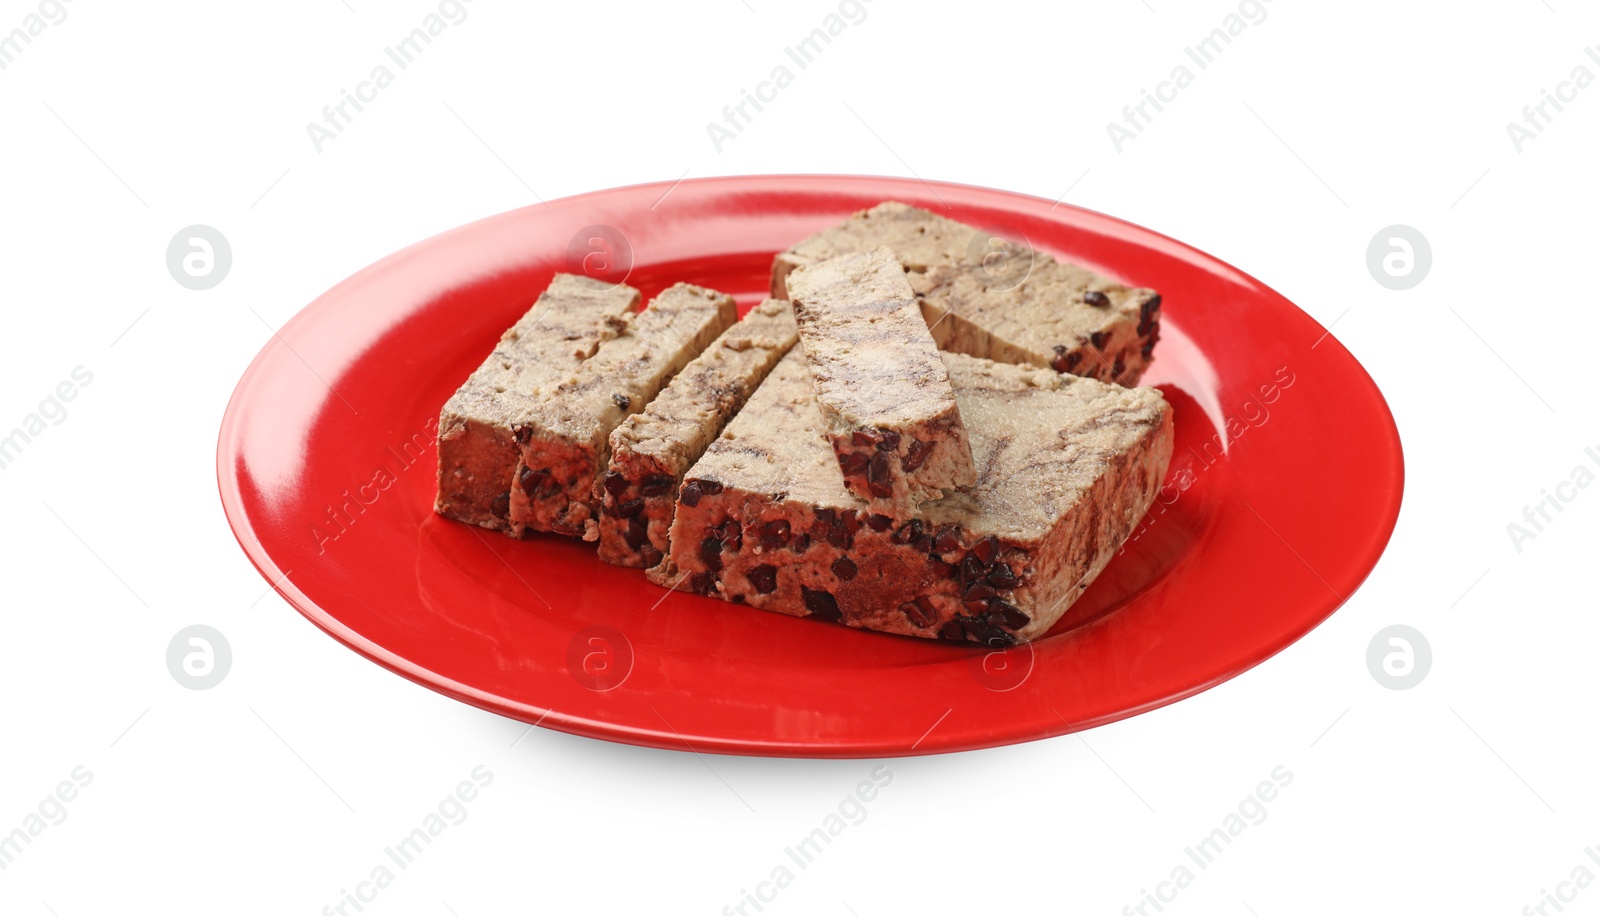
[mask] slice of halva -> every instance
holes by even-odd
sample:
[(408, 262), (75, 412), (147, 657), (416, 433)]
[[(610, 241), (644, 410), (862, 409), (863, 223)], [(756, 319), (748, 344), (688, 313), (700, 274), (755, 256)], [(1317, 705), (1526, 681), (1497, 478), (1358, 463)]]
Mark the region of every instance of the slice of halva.
[(513, 535), (531, 531), (547, 531), (597, 540), (595, 481), (606, 466), (609, 435), (625, 418), (644, 409), (667, 382), (737, 319), (736, 303), (729, 295), (681, 282), (661, 293), (617, 336), (574, 370), (537, 391), (528, 410), (515, 419), (514, 432), (520, 459), (510, 497), (510, 520)]
[(682, 486), (665, 569), (679, 588), (794, 616), (811, 616), (851, 626), (914, 636), (1001, 645), (1033, 639), (1046, 632), (1101, 571), (1149, 507), (1161, 484), (1172, 452), (1172, 411), (1158, 390), (1126, 388), (1044, 370), (947, 353), (944, 358), (968, 432), (979, 478), (969, 489), (923, 504), (917, 517), (901, 521), (866, 509), (847, 488), (831, 447), (804, 356), (794, 349), (689, 472)]
[(557, 273), (531, 310), (502, 335), (491, 354), (443, 406), (440, 420), (438, 489), (435, 506), (438, 514), (492, 529), (509, 530), (510, 497), (519, 455), (513, 427), (518, 417), (532, 409), (536, 391), (569, 374), (625, 328), (640, 303), (640, 291), (628, 286), (607, 284), (582, 276)]
[(689, 363), (643, 411), (627, 418), (611, 433), (608, 469), (597, 484), (595, 497), (600, 503), (599, 556), (615, 565), (652, 568), (664, 558), (680, 480), (797, 340), (795, 321), (789, 302), (770, 299), (758, 305)]
[(899, 202), (884, 202), (804, 240), (776, 256), (772, 270), (773, 296), (786, 297), (788, 280), (795, 270), (827, 259), (886, 245), (900, 258), (939, 348), (1007, 362), (1029, 364), (1125, 385), (1135, 385), (1152, 360), (1160, 332), (1161, 297), (1152, 289), (1132, 287), (968, 225)]
[(967, 486), (976, 479), (967, 435), (946, 368), (900, 264), (891, 249), (882, 246), (860, 253), (843, 255), (795, 270), (788, 278), (804, 354), (814, 384), (826, 431), (848, 487), (873, 510), (898, 519), (911, 517), (924, 500), (941, 497), (944, 490)]

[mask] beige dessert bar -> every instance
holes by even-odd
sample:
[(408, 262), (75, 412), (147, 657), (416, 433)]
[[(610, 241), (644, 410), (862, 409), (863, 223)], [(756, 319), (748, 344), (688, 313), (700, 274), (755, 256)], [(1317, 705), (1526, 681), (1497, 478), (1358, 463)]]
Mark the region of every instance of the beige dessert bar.
[(919, 517), (901, 522), (865, 510), (846, 487), (828, 442), (807, 367), (798, 349), (787, 356), (684, 479), (667, 564), (682, 588), (794, 616), (812, 616), (856, 627), (914, 636), (1001, 645), (1033, 639), (1047, 631), (1105, 566), (1148, 508), (1164, 476), (1172, 451), (1172, 411), (1155, 388), (1125, 388), (1048, 371), (946, 353), (944, 357), (968, 431), (980, 478), (969, 490), (923, 504)]
[(627, 286), (606, 284), (579, 275), (557, 274), (531, 310), (504, 334), (489, 357), (445, 404), (440, 419), (438, 492), (435, 507), (439, 514), (488, 528), (509, 530), (510, 492), (519, 459), (513, 428), (516, 418), (532, 409), (535, 391), (569, 374), (626, 326), (640, 303), (640, 291)]
[(843, 255), (797, 269), (788, 276), (803, 351), (814, 384), (826, 432), (848, 488), (877, 512), (898, 519), (910, 518), (923, 501), (943, 496), (943, 490), (964, 487), (977, 480), (967, 435), (945, 367), (900, 262), (889, 248), (882, 246), (860, 253)]
[(1030, 364), (1125, 385), (1135, 385), (1151, 361), (1159, 335), (1161, 297), (1153, 290), (1128, 286), (969, 226), (902, 203), (886, 202), (855, 215), (777, 255), (772, 270), (773, 296), (788, 297), (787, 282), (793, 270), (824, 260), (886, 244), (902, 260), (937, 344), (944, 349), (1011, 363)]
[(611, 433), (609, 467), (596, 486), (595, 498), (600, 501), (599, 554), (602, 560), (620, 566), (652, 568), (664, 559), (679, 483), (683, 476), (797, 340), (795, 321), (789, 302), (769, 299), (750, 311), (676, 375), (667, 387), (641, 412), (627, 418)]
[(644, 409), (669, 380), (737, 320), (736, 304), (729, 295), (681, 282), (663, 292), (648, 304), (618, 336), (602, 345), (592, 358), (537, 392), (530, 410), (518, 417), (513, 433), (521, 453), (510, 498), (511, 533), (519, 536), (527, 531), (547, 531), (597, 540), (595, 481), (606, 466), (609, 434), (627, 417)]

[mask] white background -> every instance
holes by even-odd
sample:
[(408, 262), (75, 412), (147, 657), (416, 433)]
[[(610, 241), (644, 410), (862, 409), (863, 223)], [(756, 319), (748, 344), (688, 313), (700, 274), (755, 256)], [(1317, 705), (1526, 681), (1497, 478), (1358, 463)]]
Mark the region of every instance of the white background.
[[(9, 430), (79, 365), (94, 373), (67, 413), (1, 472), (5, 629), (0, 641), (0, 834), (17, 826), (80, 764), (94, 780), (0, 875), (0, 910), (7, 914), (318, 913), (358, 882), (476, 766), (495, 778), (454, 825), (368, 907), (370, 913), (475, 916), (514, 912), (710, 913), (740, 902), (876, 763), (715, 758), (623, 747), (523, 726), (452, 702), (361, 661), (270, 594), (232, 540), (214, 492), (214, 435), (235, 381), (275, 328), (337, 280), (401, 246), (482, 216), (579, 192), (688, 175), (782, 172), (883, 173), (992, 185), (1106, 211), (1182, 239), (1253, 273), (1321, 320), (1361, 360), (1388, 396), (1406, 446), (1408, 492), (1392, 545), (1365, 586), (1326, 624), (1258, 669), (1183, 703), (1085, 734), (992, 751), (886, 762), (894, 782), (766, 911), (770, 913), (1122, 912), (1184, 863), (1197, 873), (1167, 913), (1518, 913), (1583, 865), (1599, 877), (1600, 787), (1595, 775), (1597, 486), (1585, 490), (1537, 537), (1514, 546), (1506, 527), (1600, 449), (1593, 377), (1599, 85), (1587, 88), (1519, 153), (1505, 127), (1573, 71), (1600, 40), (1600, 14), (1574, 0), (1497, 0), (1479, 4), (1277, 1), (1120, 153), (1105, 131), (1236, 6), (1224, 0), (946, 6), (877, 0), (738, 137), (715, 150), (704, 128), (838, 6), (817, 2), (536, 4), (478, 0), (336, 140), (316, 151), (304, 127), (384, 59), (382, 51), (438, 8), (427, 0), (294, 0), (256, 4), (77, 0), (0, 73), (0, 431)], [(206, 293), (181, 289), (164, 265), (168, 239), (195, 222), (218, 227), (233, 244), (232, 273)], [(191, 692), (167, 673), (166, 643), (193, 622), (216, 626), (233, 645), (233, 670), (218, 688)], [(1432, 271), (1416, 289), (1394, 293), (1369, 276), (1364, 252), (1379, 228), (1413, 225), (1432, 242)], [(1367, 642), (1395, 622), (1417, 627), (1433, 646), (1433, 670), (1414, 690), (1387, 690), (1366, 669)], [(1294, 780), (1208, 869), (1183, 856), (1278, 765)], [(0, 33), (22, 24), (36, 0), (2, 0)], [(1595, 884), (1568, 911), (1600, 912)]]

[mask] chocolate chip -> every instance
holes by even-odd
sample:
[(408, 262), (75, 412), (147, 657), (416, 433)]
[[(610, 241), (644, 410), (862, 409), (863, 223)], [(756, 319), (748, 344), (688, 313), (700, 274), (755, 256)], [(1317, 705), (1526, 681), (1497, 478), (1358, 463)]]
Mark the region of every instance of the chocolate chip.
[(987, 612), (990, 603), (985, 599), (973, 599), (963, 601), (963, 606), (969, 614), (981, 614)]
[(524, 427), (518, 426), (513, 431), (513, 437), (516, 442), (521, 445), (526, 445), (531, 441), (532, 431), (531, 427)]
[(1121, 378), (1125, 370), (1125, 365), (1123, 359), (1119, 358), (1113, 361), (1112, 372), (1113, 380)]
[(705, 595), (711, 594), (714, 578), (711, 574), (703, 572), (693, 573), (690, 579), (690, 583), (693, 590), (697, 593)]
[(685, 483), (680, 492), (679, 499), (682, 505), (692, 508), (698, 504), (703, 494), (700, 481), (694, 480)]
[(970, 555), (975, 557), (986, 567), (993, 563), (999, 552), (1000, 546), (997, 536), (989, 535), (974, 544)]
[(945, 562), (936, 555), (938, 554), (932, 554), (929, 561), (930, 571), (934, 576), (941, 578), (948, 577), (955, 573), (957, 567), (951, 564)]
[(653, 568), (661, 563), (663, 557), (662, 553), (653, 546), (648, 544), (639, 549), (639, 551), (644, 568)]
[(1108, 331), (1094, 331), (1090, 337), (1090, 342), (1092, 346), (1103, 351), (1110, 335)]
[(699, 553), (701, 559), (710, 570), (719, 572), (722, 568), (721, 554), (723, 547), (723, 542), (715, 537), (708, 537), (702, 540)]
[(1142, 318), (1147, 318), (1160, 308), (1162, 302), (1162, 298), (1158, 293), (1141, 303), (1140, 312)]
[(917, 597), (914, 601), (905, 603), (901, 608), (910, 623), (919, 628), (927, 628), (933, 625), (938, 619), (937, 608), (927, 595)]
[(908, 544), (921, 537), (923, 533), (923, 524), (920, 519), (913, 519), (897, 530), (892, 538), (893, 542), (899, 544)]
[(880, 514), (873, 514), (868, 517), (867, 524), (873, 531), (882, 532), (887, 530), (893, 525), (893, 521), (890, 517)]
[(729, 599), (731, 603), (741, 605), (746, 603), (746, 597), (741, 594), (736, 594)]
[(697, 481), (702, 492), (706, 495), (717, 495), (723, 492), (724, 487), (722, 483), (714, 480), (704, 479)]
[(538, 489), (545, 484), (549, 483), (550, 477), (550, 469), (533, 470), (524, 466), (518, 472), (519, 486), (528, 497), (533, 497)]
[(924, 441), (913, 438), (908, 446), (907, 451), (902, 463), (904, 470), (908, 472), (914, 472), (920, 468), (934, 449), (934, 443)]
[(640, 549), (648, 543), (648, 523), (642, 516), (637, 516), (628, 520), (624, 538), (626, 543), (635, 549)]
[(855, 562), (846, 557), (838, 557), (831, 565), (832, 572), (842, 581), (850, 581), (858, 575), (858, 568)]
[(624, 518), (632, 518), (640, 515), (644, 507), (644, 499), (636, 497), (625, 501), (617, 505), (616, 510), (617, 517)]
[(813, 616), (817, 616), (831, 621), (837, 621), (841, 619), (842, 615), (835, 598), (832, 594), (824, 590), (813, 590), (802, 586), (802, 596), (804, 605)]
[(966, 588), (963, 594), (964, 599), (969, 601), (978, 600), (984, 600), (995, 597), (997, 593), (993, 587), (983, 582), (976, 582)]
[(1002, 562), (994, 565), (987, 578), (988, 583), (998, 589), (1009, 589), (1015, 587), (1017, 580), (1013, 571), (1010, 566)]
[(953, 526), (946, 526), (939, 531), (935, 538), (934, 545), (935, 550), (941, 553), (946, 553), (960, 549), (961, 545), (957, 529)]
[(886, 429), (877, 429), (879, 440), (877, 448), (881, 451), (892, 451), (896, 449), (901, 438), (900, 433), (894, 430)]
[(741, 550), (743, 537), (742, 526), (738, 519), (730, 517), (714, 530), (717, 537), (722, 540), (727, 548), (735, 552)]
[(963, 642), (967, 641), (966, 631), (958, 619), (953, 618), (945, 623), (938, 632), (938, 638), (945, 640)]
[(852, 534), (846, 522), (841, 518), (835, 516), (826, 536), (826, 540), (829, 545), (841, 549), (845, 549), (851, 546), (852, 540)]
[(811, 535), (803, 533), (794, 538), (791, 542), (790, 546), (793, 551), (797, 553), (803, 553), (807, 551), (811, 545)]
[(1156, 345), (1160, 338), (1160, 327), (1157, 325), (1151, 329), (1149, 336), (1141, 348), (1141, 355), (1146, 358), (1150, 357)]
[(1103, 291), (1091, 290), (1083, 293), (1083, 301), (1087, 304), (1094, 307), (1106, 307), (1110, 305), (1110, 301)]
[(975, 556), (970, 554), (959, 563), (959, 575), (961, 583), (965, 587), (983, 578), (986, 572), (985, 567)]
[(781, 548), (789, 542), (791, 535), (791, 525), (786, 519), (777, 519), (768, 522), (761, 526), (759, 530), (760, 543), (764, 548), (771, 549)]
[(627, 411), (630, 407), (631, 403), (631, 399), (627, 396), (615, 393), (611, 396), (614, 404), (623, 411)]
[(877, 446), (879, 438), (876, 431), (871, 429), (859, 429), (852, 432), (851, 440), (854, 445), (865, 447)]
[(848, 477), (859, 476), (868, 469), (868, 457), (866, 453), (858, 452), (849, 452), (839, 455), (839, 462), (842, 474)]
[(748, 571), (747, 578), (759, 594), (770, 594), (777, 589), (777, 571), (775, 566), (765, 564), (754, 567)]
[(873, 454), (869, 464), (868, 476), (869, 492), (874, 496), (882, 498), (892, 497), (894, 493), (889, 466), (889, 453), (880, 451)]
[(810, 530), (811, 536), (821, 540), (826, 540), (836, 520), (836, 514), (834, 510), (828, 509), (817, 509), (814, 513), (814, 518)]
[(494, 515), (499, 518), (506, 519), (509, 517), (511, 495), (509, 491), (492, 498), (491, 506), (491, 510)]
[(658, 473), (645, 476), (640, 483), (640, 493), (645, 496), (655, 496), (664, 494), (670, 491), (674, 481), (672, 476)]
[(1076, 369), (1083, 359), (1083, 354), (1079, 352), (1066, 352), (1065, 346), (1059, 345), (1055, 347), (1056, 355), (1050, 362), (1050, 366), (1058, 372), (1069, 373)]
[(620, 496), (629, 488), (629, 482), (625, 475), (616, 471), (609, 471), (604, 476), (603, 483), (605, 491), (613, 496)]
[(990, 613), (1001, 621), (1007, 627), (1011, 629), (1021, 629), (1027, 626), (1031, 621), (1029, 617), (1017, 608), (1002, 601), (990, 601)]
[(969, 617), (959, 618), (962, 626), (968, 634), (980, 642), (992, 646), (1003, 646), (1015, 644), (1015, 637), (1008, 633), (994, 622), (986, 617), (979, 618)]
[(912, 545), (917, 551), (932, 554), (934, 547), (934, 536), (930, 533), (925, 532), (912, 540)]

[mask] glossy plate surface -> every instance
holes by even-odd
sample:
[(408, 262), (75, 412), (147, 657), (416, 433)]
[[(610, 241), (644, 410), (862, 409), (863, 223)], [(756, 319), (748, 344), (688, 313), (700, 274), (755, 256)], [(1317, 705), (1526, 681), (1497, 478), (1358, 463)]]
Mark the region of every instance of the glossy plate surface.
[[(1007, 192), (902, 179), (828, 176), (761, 176), (687, 181), (598, 192), (491, 217), (414, 245), (363, 270), (308, 305), (264, 349), (240, 381), (223, 421), (217, 457), (221, 497), (233, 531), (255, 566), (308, 619), (364, 656), (440, 692), (510, 717), (577, 734), (678, 750), (794, 756), (876, 756), (945, 752), (1033, 740), (1106, 723), (1191, 696), (1262, 662), (1313, 628), (1348, 598), (1376, 563), (1397, 519), (1404, 473), (1398, 433), (1381, 394), (1356, 360), (1303, 311), (1247, 275), (1176, 241), (1106, 216)], [(438, 409), (558, 270), (621, 270), (617, 232), (631, 249), (630, 283), (650, 296), (680, 279), (735, 293), (744, 309), (763, 298), (773, 253), (855, 211), (891, 199), (923, 206), (1164, 294), (1163, 336), (1146, 383), (1158, 385), (1176, 409), (1177, 448), (1164, 492), (1133, 540), (1044, 640), (1003, 653), (865, 632), (658, 589), (637, 572), (603, 565), (590, 545), (557, 537), (520, 542), (433, 515)]]

